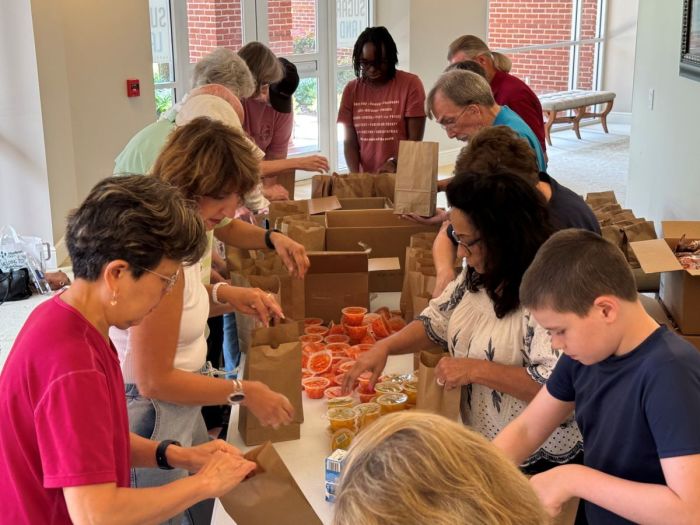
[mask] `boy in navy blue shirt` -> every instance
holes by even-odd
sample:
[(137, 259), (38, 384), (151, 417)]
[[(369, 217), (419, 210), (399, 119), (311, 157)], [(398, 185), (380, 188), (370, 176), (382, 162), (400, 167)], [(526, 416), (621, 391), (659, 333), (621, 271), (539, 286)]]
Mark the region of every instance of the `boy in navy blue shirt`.
[(573, 497), (586, 499), (586, 515), (590, 524), (649, 523), (700, 523), (700, 353), (682, 338), (657, 324), (646, 312), (638, 299), (634, 278), (620, 250), (594, 233), (581, 230), (564, 230), (553, 235), (541, 248), (523, 278), (520, 290), (521, 302), (551, 335), (553, 352), (564, 352), (546, 385), (523, 412), (495, 438), (494, 443), (518, 464), (540, 445), (573, 410), (584, 440), (584, 465), (563, 465), (533, 477), (530, 481), (550, 514), (556, 515), (564, 502)]

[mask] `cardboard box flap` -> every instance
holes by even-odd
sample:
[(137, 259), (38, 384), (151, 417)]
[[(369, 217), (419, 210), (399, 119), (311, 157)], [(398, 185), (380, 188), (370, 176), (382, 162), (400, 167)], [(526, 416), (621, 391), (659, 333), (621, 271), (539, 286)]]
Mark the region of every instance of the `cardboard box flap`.
[(684, 235), (689, 239), (693, 240), (700, 239), (700, 221), (662, 221), (662, 237), (670, 239), (679, 239)]
[(313, 274), (332, 273), (350, 273), (361, 272), (366, 273), (368, 270), (368, 252), (362, 251), (339, 251), (335, 252), (307, 252), (310, 262), (309, 273)]
[(664, 239), (657, 239), (653, 240), (641, 241), (629, 243), (639, 262), (641, 267), (645, 273), (655, 273), (682, 270), (683, 268), (673, 253)]
[(347, 227), (379, 227), (381, 228), (389, 226), (393, 227), (402, 226), (409, 227), (416, 226), (416, 223), (400, 218), (400, 216), (394, 214), (394, 210), (390, 209), (371, 209), (369, 210), (339, 210), (331, 211), (326, 214), (326, 223), (328, 227), (338, 228)]
[(341, 209), (341, 205), (337, 197), (333, 196), (328, 197), (323, 197), (311, 199), (307, 201), (308, 205), (308, 213), (311, 215), (315, 215), (325, 213), (329, 211)]
[(384, 271), (388, 271), (401, 270), (400, 261), (398, 257), (388, 257), (384, 258), (370, 258), (368, 262), (368, 268), (369, 272)]

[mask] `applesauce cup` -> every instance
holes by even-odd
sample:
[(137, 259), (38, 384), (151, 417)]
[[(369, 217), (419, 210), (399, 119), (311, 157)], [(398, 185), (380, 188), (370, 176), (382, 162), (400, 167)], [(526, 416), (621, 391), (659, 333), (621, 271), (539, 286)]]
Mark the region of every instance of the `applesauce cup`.
[(382, 414), (386, 414), (400, 411), (406, 408), (408, 397), (405, 393), (393, 393), (389, 394), (384, 394), (377, 397), (376, 403), (380, 405), (380, 410)]

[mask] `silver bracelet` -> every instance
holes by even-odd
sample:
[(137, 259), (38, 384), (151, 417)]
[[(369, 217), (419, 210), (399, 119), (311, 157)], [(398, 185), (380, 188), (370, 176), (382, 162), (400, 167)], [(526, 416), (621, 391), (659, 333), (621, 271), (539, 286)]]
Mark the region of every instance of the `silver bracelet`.
[(222, 302), (218, 300), (218, 289), (222, 286), (229, 284), (225, 282), (219, 282), (215, 284), (214, 284), (211, 291), (211, 297), (213, 302), (218, 305), (222, 305), (227, 304), (226, 302)]

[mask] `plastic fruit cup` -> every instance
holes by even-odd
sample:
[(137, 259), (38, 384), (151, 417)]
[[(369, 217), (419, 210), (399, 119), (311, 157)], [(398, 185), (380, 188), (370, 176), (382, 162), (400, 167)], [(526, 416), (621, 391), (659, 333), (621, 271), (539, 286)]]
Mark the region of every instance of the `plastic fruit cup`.
[(302, 368), (307, 368), (309, 356), (315, 353), (325, 350), (324, 344), (315, 342), (311, 343), (303, 344), (302, 349)]
[(306, 369), (302, 369), (302, 386), (301, 384), (302, 390), (304, 390), (303, 381), (305, 379), (313, 376), (314, 374), (310, 371)]
[(357, 326), (349, 325), (345, 324), (344, 326), (346, 333), (349, 337), (351, 342), (357, 343), (363, 338), (367, 335), (368, 325), (361, 325)]
[(385, 383), (377, 383), (374, 388), (378, 395), (388, 394), (393, 393), (403, 393), (402, 385), (398, 383), (390, 382)]
[(371, 344), (358, 344), (349, 348), (347, 352), (349, 357), (356, 360), (359, 356), (368, 351), (372, 349), (373, 345)]
[(368, 334), (360, 340), (359, 344), (363, 344), (374, 345), (377, 341), (371, 336), (369, 332), (368, 333)]
[(323, 319), (314, 317), (310, 317), (312, 318), (305, 318), (304, 320), (304, 324), (305, 326), (314, 325), (322, 325), (323, 323)]
[(356, 416), (355, 411), (351, 408), (346, 407), (342, 408), (333, 408), (328, 410), (327, 414), (330, 424), (331, 430), (334, 432), (342, 428), (347, 428), (354, 431), (356, 428)]
[(366, 371), (359, 375), (357, 379), (359, 384), (359, 387), (361, 391), (369, 391), (369, 382), (371, 378), (372, 374), (370, 371)]
[(332, 363), (332, 356), (331, 352), (327, 350), (316, 352), (308, 356), (307, 364), (306, 368), (315, 374), (321, 374), (330, 370)]
[(392, 332), (395, 332), (400, 330), (406, 326), (406, 323), (403, 318), (394, 316), (390, 318), (387, 322), (389, 327)]
[(318, 334), (312, 334), (310, 335), (306, 334), (299, 337), (299, 341), (303, 344), (312, 343), (323, 343), (323, 336), (322, 336)]
[(417, 400), (417, 394), (418, 380), (413, 380), (411, 381), (407, 381), (402, 384), (402, 388), (404, 393), (406, 394), (408, 398), (407, 403), (411, 405), (415, 405)]
[(327, 378), (321, 377), (310, 377), (302, 380), (302, 384), (308, 397), (311, 399), (320, 399), (323, 397), (325, 389), (329, 386), (330, 382)]
[(347, 450), (355, 436), (355, 431), (348, 428), (341, 428), (333, 433), (331, 439), (331, 450), (334, 451), (337, 449), (342, 449)]
[(341, 387), (339, 386), (329, 386), (324, 392), (324, 397), (327, 399), (331, 399), (336, 398), (341, 396)]
[(332, 361), (331, 370), (336, 376), (339, 372), (340, 374), (339, 368), (343, 363), (351, 361), (349, 358), (345, 357), (337, 356), (333, 356)]
[(391, 330), (386, 320), (383, 316), (379, 316), (371, 322), (371, 326), (372, 332), (377, 339), (381, 339), (390, 335)]
[(358, 388), (358, 395), (361, 403), (367, 403), (372, 402), (377, 395), (377, 393), (373, 390), (362, 391)]
[(376, 319), (380, 317), (380, 315), (376, 313), (368, 313), (364, 316), (362, 325), (363, 324), (370, 324)]
[(329, 326), (329, 331), (328, 335), (345, 335), (345, 332), (343, 327), (342, 324), (334, 324), (332, 321)]
[(406, 408), (408, 397), (405, 393), (392, 393), (390, 394), (384, 394), (377, 397), (376, 401), (380, 406), (381, 413), (384, 414), (400, 411)]
[(344, 320), (344, 324), (351, 326), (357, 326), (361, 325), (364, 317), (367, 312), (367, 308), (361, 307), (351, 306), (353, 307), (346, 307), (341, 310)]
[(304, 333), (308, 335), (320, 335), (322, 338), (326, 336), (328, 332), (328, 327), (321, 325), (307, 325), (304, 329)]
[(353, 408), (355, 403), (354, 399), (350, 396), (340, 396), (334, 398), (328, 399), (327, 404), (328, 409), (335, 408)]
[(349, 359), (349, 360), (342, 363), (338, 365), (338, 372), (341, 373), (347, 373), (355, 364), (355, 360)]
[(348, 335), (336, 333), (330, 333), (325, 337), (325, 341), (327, 344), (342, 343), (349, 343), (350, 339)]
[(347, 352), (350, 347), (350, 345), (346, 343), (328, 343), (325, 349), (326, 349), (332, 352), (333, 356), (347, 357)]
[(365, 426), (379, 418), (381, 414), (379, 405), (374, 402), (368, 402), (357, 405), (353, 408), (357, 417), (358, 430), (364, 428)]

